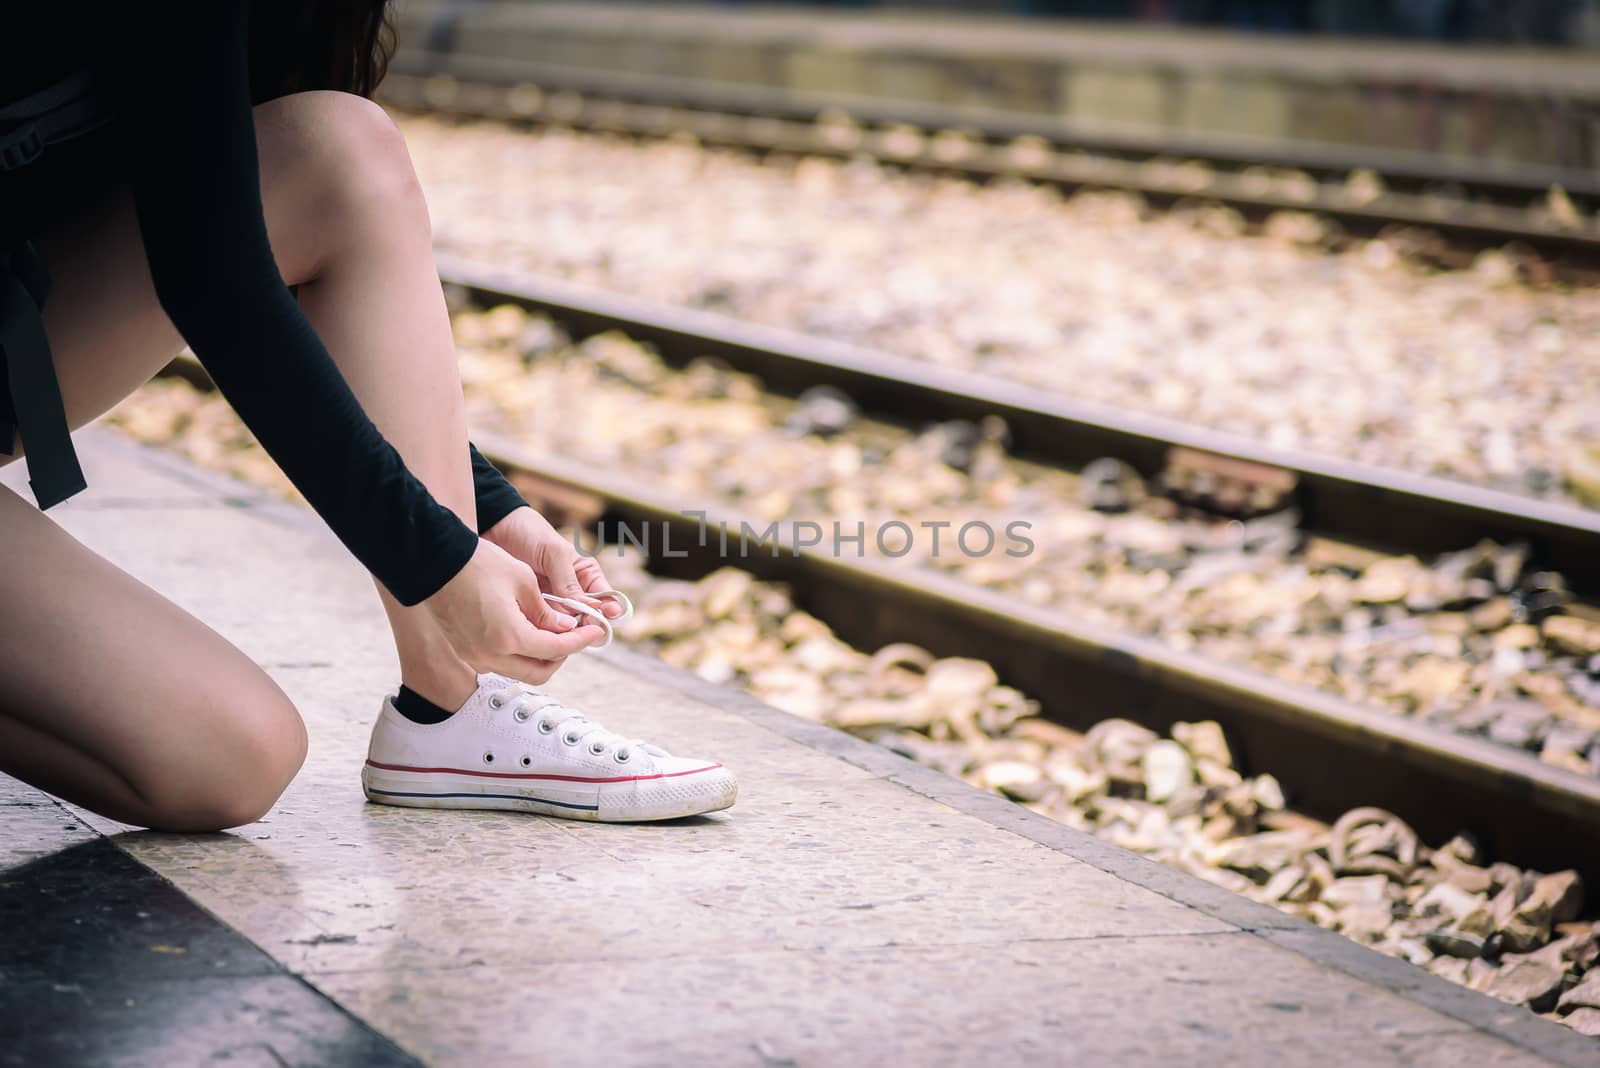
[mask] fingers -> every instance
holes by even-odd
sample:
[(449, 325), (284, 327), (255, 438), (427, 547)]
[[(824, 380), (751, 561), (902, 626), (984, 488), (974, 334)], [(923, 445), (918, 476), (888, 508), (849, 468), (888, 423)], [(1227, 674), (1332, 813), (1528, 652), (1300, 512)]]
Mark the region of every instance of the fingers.
[(531, 581), (518, 594), (517, 602), (527, 620), (541, 631), (556, 633), (571, 632), (579, 623), (575, 617), (552, 606), (544, 598), (538, 587), (537, 581)]
[[(598, 623), (586, 623), (583, 614), (567, 614), (588, 601), (587, 597), (580, 591), (570, 606), (552, 606), (542, 591), (538, 578), (531, 571), (519, 591), (518, 602), (528, 620), (538, 630), (540, 642), (546, 642), (551, 634), (569, 636), (580, 642), (572, 652), (592, 644), (603, 645), (610, 641), (609, 627)], [(565, 650), (559, 654), (547, 652), (540, 648), (526, 647), (536, 656), (568, 655)], [(524, 643), (533, 640), (529, 635), (524, 634)], [(604, 615), (603, 609), (594, 609)]]
[(580, 581), (575, 568), (575, 563), (578, 558), (576, 552), (563, 541), (545, 553), (545, 577), (551, 593), (570, 598), (582, 597), (585, 587)]
[(592, 556), (579, 556), (574, 562), (574, 570), (584, 591), (595, 593), (612, 590), (596, 558)]
[(587, 623), (547, 603), (541, 590), (539, 577), (531, 567), (485, 540), (467, 567), (425, 603), (458, 656), (478, 671), (493, 670), (535, 685), (549, 678), (565, 658), (591, 646), (606, 644), (610, 630), (601, 617)]
[[(606, 579), (598, 562), (594, 557), (584, 556), (575, 561), (574, 570), (583, 591), (590, 595), (613, 592), (613, 588)], [(615, 619), (621, 617), (625, 610), (622, 604), (614, 600), (606, 599), (597, 606), (609, 618)]]
[(529, 639), (528, 647), (531, 654), (538, 659), (559, 659), (577, 653), (588, 647), (606, 641), (606, 631), (597, 625), (583, 625), (563, 634), (555, 635), (535, 629)]
[[(520, 656), (539, 660), (560, 660), (606, 639), (606, 631), (598, 625), (577, 625), (562, 633), (554, 633), (539, 628), (530, 620), (524, 619), (517, 629), (517, 646)], [(573, 617), (562, 616), (571, 622)]]

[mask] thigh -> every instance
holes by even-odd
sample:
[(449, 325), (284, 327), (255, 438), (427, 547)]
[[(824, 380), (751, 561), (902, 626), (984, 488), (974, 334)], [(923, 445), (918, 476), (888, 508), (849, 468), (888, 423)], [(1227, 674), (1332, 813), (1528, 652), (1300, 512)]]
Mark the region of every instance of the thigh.
[(291, 703), (261, 669), (209, 627), (94, 553), (10, 490), (0, 487), (0, 770), (124, 821), (176, 829), (213, 829), (254, 819), (269, 806), (298, 768), (305, 746), (304, 727)]
[(44, 309), (44, 322), (69, 424), (74, 429), (93, 421), (153, 376), (183, 348), (183, 342), (156, 300), (130, 195), (122, 186), (104, 189), (63, 218), (50, 222), (34, 239), (50, 274), (51, 288)]
[[(75, 429), (91, 422), (150, 379), (184, 347), (182, 339), (159, 304), (147, 263), (131, 194), (123, 187), (110, 185), (45, 226), (35, 239), (53, 282), (43, 315), (70, 427)], [(317, 193), (328, 140), (341, 134), (329, 116), (376, 108), (370, 102), (338, 93), (305, 93), (266, 102), (255, 109), (263, 207), (270, 239), (281, 274), (292, 285), (313, 277), (320, 259), (319, 244), (329, 238), (328, 206)], [(216, 249), (220, 269), (226, 269), (228, 249)]]

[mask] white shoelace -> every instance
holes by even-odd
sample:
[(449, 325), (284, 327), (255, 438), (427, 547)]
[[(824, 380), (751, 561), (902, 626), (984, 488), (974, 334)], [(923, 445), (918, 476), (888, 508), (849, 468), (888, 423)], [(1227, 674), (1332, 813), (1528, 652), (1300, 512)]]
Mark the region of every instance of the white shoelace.
[(553, 698), (519, 682), (495, 691), (488, 698), (493, 708), (509, 707), (516, 721), (530, 724), (543, 733), (556, 734), (566, 745), (577, 746), (587, 741), (591, 754), (599, 756), (610, 750), (618, 763), (628, 763), (635, 748), (652, 757), (665, 757), (669, 755), (665, 750), (638, 739), (630, 739), (609, 730), (591, 720), (582, 712), (566, 707)]
[(620, 592), (615, 590), (585, 595), (592, 599), (601, 600), (614, 600), (621, 604), (624, 610), (622, 615), (614, 620), (608, 617), (598, 608), (582, 601), (547, 593), (541, 594), (547, 602), (566, 608), (579, 614), (588, 616), (605, 631), (605, 640), (586, 648), (593, 649), (604, 648), (611, 643), (613, 636), (613, 627), (630, 619), (633, 614), (633, 606), (630, 600)]

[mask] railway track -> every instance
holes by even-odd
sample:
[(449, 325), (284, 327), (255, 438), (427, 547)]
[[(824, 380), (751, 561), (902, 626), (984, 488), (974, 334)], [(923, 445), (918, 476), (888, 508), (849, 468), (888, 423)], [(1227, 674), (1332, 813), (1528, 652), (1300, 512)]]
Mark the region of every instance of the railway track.
[(1255, 222), (1281, 211), (1309, 212), (1337, 223), (1340, 232), (1358, 236), (1405, 232), (1410, 250), (1444, 266), (1465, 267), (1482, 248), (1507, 246), (1531, 252), (1530, 271), (1551, 278), (1584, 283), (1600, 280), (1600, 181), (1577, 172), (1444, 169), (1397, 153), (1384, 159), (1358, 159), (1339, 152), (1194, 142), (1156, 147), (1114, 139), (1068, 140), (1045, 119), (905, 105), (890, 113), (867, 103), (848, 112), (782, 98), (756, 99), (700, 85), (671, 85), (657, 79), (596, 81), (578, 72), (540, 69), (485, 58), (401, 52), (381, 97), (393, 106), (650, 138), (689, 134), (703, 143), (755, 151), (840, 158), (866, 156), (891, 165), (979, 179), (1014, 177), (1070, 188), (1110, 188), (1137, 192), (1159, 206), (1201, 201), (1228, 205)]
[(766, 526), (749, 515), (703, 501), (686, 500), (608, 473), (596, 473), (554, 456), (530, 456), (509, 441), (478, 435), (478, 445), (534, 500), (593, 501), (606, 523), (662, 532), (674, 555), (655, 559), (653, 568), (670, 577), (698, 578), (728, 563), (718, 537), (701, 539), (702, 530), (727, 531), (728, 555), (761, 578), (789, 584), (799, 605), (829, 624), (842, 639), (863, 650), (908, 641), (939, 655), (977, 658), (991, 663), (1002, 681), (1038, 698), (1044, 716), (1083, 731), (1110, 715), (1121, 715), (1161, 732), (1182, 721), (1215, 720), (1227, 730), (1244, 769), (1270, 770), (1283, 784), (1297, 809), (1330, 821), (1352, 808), (1374, 805), (1398, 813), (1426, 840), (1443, 841), (1465, 827), (1491, 856), (1542, 871), (1574, 866), (1589, 880), (1600, 876), (1600, 780), (1560, 769), (1481, 739), (1449, 735), (1434, 728), (1114, 631), (1084, 625), (1058, 612), (1026, 606), (1001, 594), (893, 561), (844, 559), (748, 536)]
[[(1484, 739), (1451, 734), (1422, 723), (1079, 619), (903, 561), (847, 558), (762, 533), (770, 524), (723, 502), (694, 498), (555, 455), (530, 453), (517, 443), (474, 428), (476, 442), (541, 506), (612, 529), (652, 530), (657, 540), (651, 568), (669, 577), (698, 578), (729, 563), (792, 588), (797, 602), (857, 649), (910, 641), (938, 655), (974, 657), (991, 663), (1003, 682), (1037, 698), (1044, 716), (1080, 731), (1109, 716), (1123, 716), (1163, 732), (1179, 721), (1216, 720), (1227, 730), (1243, 768), (1275, 774), (1300, 810), (1330, 821), (1353, 807), (1377, 805), (1403, 816), (1426, 840), (1441, 841), (1465, 827), (1499, 860), (1545, 870), (1576, 866), (1588, 880), (1600, 880), (1600, 781)], [(1108, 454), (1156, 472), (1173, 448), (1237, 467), (1288, 490), (1318, 535), (1361, 538), (1392, 551), (1453, 550), (1487, 535), (1526, 542), (1539, 565), (1565, 570), (1576, 589), (1593, 594), (1599, 577), (1590, 550), (1600, 544), (1600, 515), (1346, 464), (1287, 456), (1245, 443), (1151, 420), (1086, 411), (1015, 390), (792, 334), (559, 285), (504, 278), (457, 263), (442, 263), (442, 277), (482, 304), (512, 303), (547, 313), (579, 336), (616, 329), (656, 346), (669, 363), (711, 355), (790, 394), (822, 384), (845, 391), (870, 414), (911, 422), (999, 415), (1011, 424), (1017, 450), (1045, 463), (1071, 467)], [(177, 363), (172, 370), (203, 384), (199, 367)]]
[[(1579, 867), (1589, 880), (1600, 877), (1600, 779), (1568, 772), (1482, 739), (1460, 736), (1144, 639), (1075, 621), (1059, 612), (1025, 605), (1003, 594), (892, 560), (839, 558), (787, 543), (780, 552), (748, 536), (768, 525), (721, 504), (688, 500), (553, 456), (527, 456), (512, 442), (479, 437), (479, 446), (517, 475), (530, 496), (565, 504), (578, 500), (609, 522), (667, 532), (675, 558), (659, 557), (652, 566), (675, 577), (698, 578), (735, 557), (738, 566), (794, 588), (797, 602), (859, 649), (911, 641), (939, 655), (976, 657), (992, 664), (1004, 682), (1038, 698), (1046, 716), (1080, 731), (1109, 715), (1124, 715), (1160, 732), (1183, 720), (1215, 719), (1237, 740), (1243, 766), (1276, 774), (1301, 810), (1330, 820), (1354, 806), (1377, 805), (1400, 814), (1426, 838), (1439, 840), (1468, 827), (1494, 856), (1535, 868)], [(1173, 449), (1204, 455), (1289, 484), (1308, 528), (1324, 535), (1417, 554), (1457, 549), (1488, 536), (1527, 543), (1540, 565), (1565, 571), (1574, 588), (1590, 595), (1600, 588), (1600, 514), (1350, 464), (1282, 453), (1229, 437), (1144, 417), (1094, 410), (1037, 394), (799, 335), (551, 282), (532, 283), (445, 261), (441, 275), (482, 306), (510, 303), (548, 314), (579, 337), (614, 330), (653, 345), (670, 364), (709, 355), (761, 378), (767, 389), (790, 394), (822, 384), (838, 388), (876, 417), (909, 422), (1001, 416), (1012, 430), (1014, 452), (1054, 465), (1076, 467), (1098, 457), (1115, 456), (1152, 475), (1168, 464)], [(726, 555), (718, 537), (705, 538), (704, 529), (729, 532)]]

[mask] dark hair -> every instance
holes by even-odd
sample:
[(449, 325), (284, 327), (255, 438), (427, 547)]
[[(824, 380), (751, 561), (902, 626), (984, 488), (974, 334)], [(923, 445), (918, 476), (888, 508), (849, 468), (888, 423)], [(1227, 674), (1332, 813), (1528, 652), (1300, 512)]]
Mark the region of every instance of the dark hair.
[(313, 90), (339, 90), (370, 97), (384, 76), (395, 41), (388, 0), (253, 0), (248, 9), (252, 96), (256, 103), (297, 92)]

